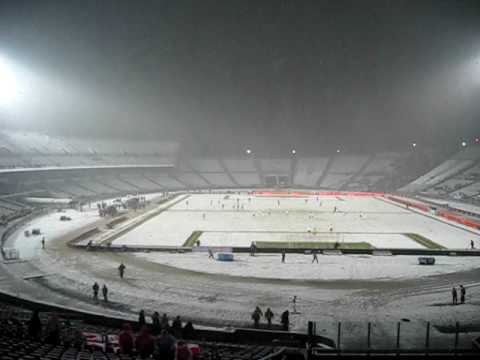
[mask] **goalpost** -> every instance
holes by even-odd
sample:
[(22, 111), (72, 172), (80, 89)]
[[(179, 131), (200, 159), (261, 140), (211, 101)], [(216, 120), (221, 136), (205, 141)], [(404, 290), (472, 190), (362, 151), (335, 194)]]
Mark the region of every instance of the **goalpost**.
[(344, 233), (336, 232), (321, 232), (314, 228), (314, 229), (310, 230), (306, 238), (306, 240), (307, 240), (313, 243), (317, 242), (320, 243), (330, 243), (334, 244), (337, 243), (341, 245), (345, 242), (345, 235)]

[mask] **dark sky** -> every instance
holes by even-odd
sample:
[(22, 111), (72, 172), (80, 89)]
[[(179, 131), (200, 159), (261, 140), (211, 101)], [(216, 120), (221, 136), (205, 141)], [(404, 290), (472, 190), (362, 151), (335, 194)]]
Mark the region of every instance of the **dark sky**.
[(0, 113), (2, 127), (38, 130), (68, 135), (109, 136), (148, 139), (178, 139), (192, 151), (236, 152), (249, 145), (258, 152), (280, 153), (294, 146), (303, 153), (329, 152), (338, 147), (353, 152), (403, 149), (412, 141), (431, 145), (477, 135), (480, 131), (480, 1), (406, 0), (358, 1), (243, 0), (71, 1), (0, 1), (0, 52), (25, 73), (17, 104)]

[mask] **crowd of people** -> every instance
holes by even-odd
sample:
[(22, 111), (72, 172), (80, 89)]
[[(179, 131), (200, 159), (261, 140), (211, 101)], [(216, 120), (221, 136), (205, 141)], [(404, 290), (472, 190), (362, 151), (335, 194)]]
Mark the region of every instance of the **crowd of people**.
[(69, 347), (81, 348), (85, 344), (85, 340), (80, 330), (72, 324), (70, 320), (61, 321), (56, 313), (50, 313), (46, 321), (41, 321), (39, 310), (34, 310), (31, 315), (29, 320), (25, 324), (17, 319), (13, 316), (8, 316), (7, 324), (8, 324), (10, 331), (13, 331), (17, 339), (27, 338), (37, 342), (41, 342), (53, 345), (63, 345)]
[(166, 313), (160, 317), (159, 312), (154, 312), (151, 317), (151, 325), (147, 325), (144, 309), (139, 312), (138, 324), (139, 330), (138, 335), (134, 335), (131, 325), (127, 323), (123, 325), (123, 328), (119, 335), (119, 350), (120, 354), (131, 355), (137, 354), (142, 359), (149, 358), (171, 360), (188, 360), (192, 358), (193, 354), (187, 343), (183, 340), (190, 340), (195, 338), (195, 330), (192, 323), (188, 322), (183, 326), (179, 315), (172, 320), (171, 325)]
[[(121, 331), (118, 335), (118, 353), (132, 356), (137, 356), (141, 359), (149, 358), (167, 360), (190, 360), (194, 358), (194, 352), (190, 349), (186, 340), (195, 339), (196, 335), (192, 322), (186, 322), (184, 326), (179, 315), (171, 321), (165, 313), (161, 317), (157, 311), (151, 315), (151, 324), (147, 324), (145, 313), (142, 309), (139, 314), (138, 323), (132, 326), (129, 322), (124, 324)], [(48, 344), (69, 346), (80, 349), (86, 345), (86, 339), (82, 332), (74, 326), (67, 320), (62, 322), (55, 313), (50, 314), (46, 323), (41, 322), (38, 310), (34, 310), (27, 324), (25, 336), (30, 339)]]

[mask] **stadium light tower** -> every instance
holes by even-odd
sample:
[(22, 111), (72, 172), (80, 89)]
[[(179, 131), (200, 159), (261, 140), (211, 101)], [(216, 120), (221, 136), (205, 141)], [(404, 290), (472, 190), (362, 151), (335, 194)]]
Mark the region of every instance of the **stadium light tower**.
[(16, 82), (13, 72), (5, 59), (0, 56), (0, 106), (7, 105), (14, 101), (17, 93), (17, 89)]

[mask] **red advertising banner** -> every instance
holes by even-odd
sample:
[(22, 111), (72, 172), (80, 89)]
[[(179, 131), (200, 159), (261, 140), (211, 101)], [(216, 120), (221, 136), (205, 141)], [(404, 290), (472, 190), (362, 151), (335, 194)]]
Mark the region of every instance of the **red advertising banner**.
[(273, 197), (299, 197), (322, 196), (367, 196), (365, 197), (374, 196), (384, 196), (384, 193), (376, 192), (359, 192), (337, 191), (284, 191), (253, 191), (249, 194), (256, 196)]

